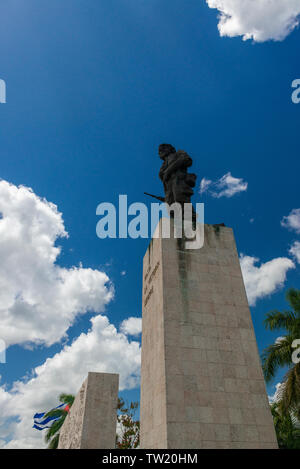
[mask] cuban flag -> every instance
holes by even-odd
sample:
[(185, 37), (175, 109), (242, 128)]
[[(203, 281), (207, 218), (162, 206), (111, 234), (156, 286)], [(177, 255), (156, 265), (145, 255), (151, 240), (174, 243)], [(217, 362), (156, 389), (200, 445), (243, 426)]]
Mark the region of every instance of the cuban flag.
[[(50, 428), (55, 421), (59, 420), (62, 416), (53, 417), (55, 416), (49, 417), (44, 417), (48, 414), (49, 410), (48, 412), (38, 413), (35, 414), (33, 418), (34, 418), (34, 423), (33, 428), (37, 429), (38, 430), (42, 430), (46, 428)], [(69, 412), (69, 405), (68, 405), (64, 403), (50, 410), (62, 409), (63, 407), (65, 411)]]

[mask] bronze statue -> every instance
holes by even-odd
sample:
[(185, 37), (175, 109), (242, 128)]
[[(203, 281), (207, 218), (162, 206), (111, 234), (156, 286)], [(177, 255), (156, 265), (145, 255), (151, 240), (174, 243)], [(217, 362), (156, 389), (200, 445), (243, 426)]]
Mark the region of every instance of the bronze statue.
[[(161, 144), (159, 147), (159, 156), (163, 161), (159, 174), (159, 177), (163, 183), (164, 187), (165, 197), (156, 196), (145, 192), (144, 193), (161, 201), (167, 203), (170, 207), (174, 202), (179, 203), (182, 207), (182, 212), (184, 215), (184, 203), (191, 203), (191, 198), (194, 193), (193, 188), (195, 187), (197, 176), (193, 173), (188, 173), (187, 170), (192, 164), (192, 159), (184, 150), (177, 150), (170, 144)], [(197, 215), (193, 206), (192, 207), (192, 216), (193, 226), (195, 226)], [(216, 231), (221, 226), (225, 226), (224, 222), (219, 224), (214, 224)], [(173, 217), (175, 213), (171, 213), (170, 216)]]
[(190, 174), (186, 171), (192, 164), (192, 160), (186, 152), (182, 150), (177, 151), (171, 144), (161, 144), (159, 147), (159, 155), (163, 162), (159, 174), (159, 176), (163, 183), (165, 194), (165, 202), (170, 205), (175, 202), (181, 203), (182, 207), (184, 203), (191, 203), (191, 197), (194, 193), (192, 189), (195, 185), (197, 175), (190, 173)]
[(194, 193), (192, 188), (195, 186), (197, 175), (187, 172), (187, 168), (192, 165), (192, 160), (186, 152), (182, 150), (177, 151), (171, 144), (161, 144), (159, 147), (159, 156), (163, 161), (159, 174), (159, 176), (164, 186), (165, 197), (156, 196), (145, 192), (145, 194), (155, 198), (170, 205), (175, 202), (179, 203), (183, 206), (186, 203), (191, 203), (191, 197)]

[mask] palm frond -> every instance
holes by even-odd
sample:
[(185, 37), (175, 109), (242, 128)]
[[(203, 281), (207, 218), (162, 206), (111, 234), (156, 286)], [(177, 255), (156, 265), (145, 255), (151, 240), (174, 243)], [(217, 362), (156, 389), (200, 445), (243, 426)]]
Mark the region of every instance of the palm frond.
[(49, 444), (48, 447), (48, 449), (57, 449), (59, 441), (59, 434), (57, 433), (52, 439)]
[(271, 406), (271, 410), (279, 446), (280, 448), (285, 449), (300, 449), (300, 432), (299, 428), (296, 424), (294, 419), (291, 413), (284, 410), (280, 401), (272, 404)]
[(47, 443), (58, 431), (59, 431), (62, 426), (64, 422), (66, 417), (62, 417), (62, 418), (54, 422), (50, 428), (48, 430), (45, 436), (45, 439)]
[[(54, 421), (50, 428), (48, 430), (45, 436), (45, 442), (49, 443), (48, 448), (51, 449), (56, 449), (58, 445), (59, 437), (59, 433), (58, 433), (62, 426), (69, 412), (64, 409), (53, 409), (46, 414), (45, 417), (58, 417), (58, 420)], [(59, 396), (60, 402), (67, 404), (71, 407), (75, 399), (75, 396), (70, 394), (62, 394)]]
[(292, 346), (293, 338), (289, 336), (285, 336), (282, 340), (271, 345), (265, 349), (262, 355), (263, 369), (266, 381), (269, 382), (275, 375), (279, 367), (282, 367), (287, 365), (291, 365), (291, 356), (293, 351)]
[(298, 363), (289, 370), (286, 374), (284, 380), (283, 386), (281, 386), (279, 393), (279, 397), (282, 403), (283, 409), (287, 411), (287, 410), (296, 411), (297, 413), (300, 406), (300, 363)]
[(75, 396), (71, 394), (67, 394), (62, 393), (59, 397), (60, 402), (67, 404), (71, 407), (75, 399)]
[(298, 319), (300, 316), (300, 290), (294, 288), (290, 288), (287, 292), (286, 295), (286, 299), (293, 309), (297, 314)]
[(64, 409), (54, 409), (45, 414), (45, 418), (50, 417), (55, 417), (55, 418), (64, 416), (68, 412), (64, 410)]
[(268, 312), (265, 321), (264, 322), (265, 328), (271, 330), (271, 331), (281, 329), (285, 329), (288, 331), (293, 331), (295, 327), (295, 322), (297, 318), (296, 317), (293, 311), (286, 311), (282, 312), (275, 310)]

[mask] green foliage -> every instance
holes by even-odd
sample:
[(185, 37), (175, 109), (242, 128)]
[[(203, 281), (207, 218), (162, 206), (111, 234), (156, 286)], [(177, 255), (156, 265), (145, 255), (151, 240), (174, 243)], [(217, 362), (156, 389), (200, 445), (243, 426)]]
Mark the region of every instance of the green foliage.
[[(52, 425), (48, 430), (45, 436), (45, 440), (48, 444), (48, 449), (57, 449), (59, 440), (59, 431), (63, 424), (67, 415), (68, 415), (68, 411), (61, 409), (55, 409), (48, 412), (44, 417), (59, 417), (59, 420), (55, 421)], [(68, 394), (61, 394), (59, 397), (59, 401), (62, 403), (68, 404), (70, 409), (74, 401), (75, 396)]]
[(292, 360), (292, 356), (294, 349), (292, 346), (294, 340), (300, 339), (300, 290), (292, 289), (287, 290), (286, 299), (292, 310), (280, 312), (276, 310), (268, 313), (264, 323), (266, 328), (272, 331), (285, 329), (286, 334), (274, 343), (265, 349), (262, 357), (264, 374), (267, 382), (270, 382), (275, 376), (279, 368), (287, 366), (289, 369), (285, 376), (276, 396), (276, 401), (271, 406), (272, 413), (279, 446), (280, 448), (289, 449), (300, 449), (300, 363), (294, 364)]
[(116, 439), (116, 448), (121, 449), (135, 449), (139, 446), (140, 436), (140, 422), (136, 418), (136, 413), (139, 405), (138, 402), (131, 402), (129, 406), (125, 406), (125, 403), (123, 399), (119, 398), (117, 407), (118, 411), (118, 415), (117, 417), (118, 423), (121, 428), (121, 435), (117, 434)]
[(48, 449), (57, 449), (59, 440), (59, 434), (57, 433), (58, 434), (54, 435), (50, 441), (49, 446), (48, 444)]
[(292, 359), (292, 355), (294, 351), (292, 344), (294, 340), (300, 339), (300, 290), (292, 289), (287, 290), (286, 298), (292, 310), (283, 312), (275, 311), (269, 312), (265, 320), (265, 327), (272, 331), (285, 329), (286, 335), (276, 342), (265, 349), (262, 357), (264, 374), (267, 382), (269, 382), (275, 377), (276, 373), (280, 367), (288, 366), (289, 370), (285, 377), (280, 391), (281, 395), (280, 397), (283, 407), (286, 411), (290, 409), (294, 410), (300, 408), (300, 364), (293, 364)]
[(286, 374), (284, 381), (277, 394), (278, 401), (280, 401), (283, 411), (290, 411), (296, 415), (300, 415), (300, 363), (293, 365)]
[(276, 402), (271, 405), (271, 410), (272, 414), (277, 437), (279, 447), (282, 449), (300, 449), (300, 427), (299, 423), (293, 413), (286, 412), (282, 407), (280, 402)]
[(267, 382), (270, 382), (274, 378), (277, 371), (280, 367), (289, 366), (292, 364), (291, 359), (293, 351), (292, 347), (293, 337), (288, 335), (281, 339), (280, 341), (273, 344), (266, 348), (263, 353), (263, 369), (265, 377)]

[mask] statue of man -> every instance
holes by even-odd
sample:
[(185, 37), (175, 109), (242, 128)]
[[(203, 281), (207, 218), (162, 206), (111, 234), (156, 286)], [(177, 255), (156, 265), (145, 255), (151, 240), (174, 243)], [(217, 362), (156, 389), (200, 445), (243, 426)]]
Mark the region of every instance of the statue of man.
[(175, 202), (179, 202), (182, 206), (186, 203), (191, 203), (191, 197), (194, 193), (193, 188), (195, 184), (197, 176), (194, 174), (190, 174), (186, 171), (192, 164), (192, 159), (185, 151), (181, 150), (176, 151), (176, 150), (171, 144), (161, 144), (159, 147), (159, 156), (163, 161), (159, 174), (159, 176), (163, 183), (165, 194), (165, 202), (170, 205)]

